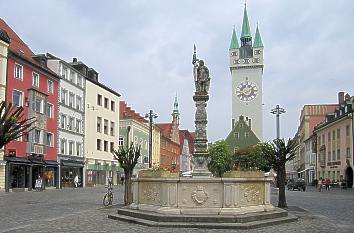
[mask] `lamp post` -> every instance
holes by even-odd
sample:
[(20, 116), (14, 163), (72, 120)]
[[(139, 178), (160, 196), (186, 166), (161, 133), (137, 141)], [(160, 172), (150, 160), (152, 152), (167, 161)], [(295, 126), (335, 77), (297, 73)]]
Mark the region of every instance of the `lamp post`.
[(280, 124), (279, 120), (280, 118), (279, 116), (284, 113), (286, 112), (284, 108), (282, 108), (278, 105), (276, 105), (276, 107), (269, 112), (276, 115), (276, 136), (278, 140), (280, 137)]
[(154, 117), (155, 119), (159, 116), (157, 114), (152, 111), (154, 110), (150, 110), (148, 114), (147, 112), (144, 117), (149, 119), (149, 168), (153, 167), (152, 166), (152, 129), (153, 121)]

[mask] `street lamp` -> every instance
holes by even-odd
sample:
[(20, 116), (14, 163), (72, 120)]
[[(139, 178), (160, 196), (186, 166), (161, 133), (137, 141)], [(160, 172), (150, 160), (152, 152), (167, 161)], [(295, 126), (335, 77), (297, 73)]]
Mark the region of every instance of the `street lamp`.
[(280, 129), (279, 116), (284, 113), (286, 112), (284, 108), (282, 108), (278, 105), (275, 106), (277, 107), (273, 109), (269, 112), (276, 115), (276, 136), (278, 140), (280, 137)]
[(149, 168), (153, 167), (152, 166), (152, 129), (153, 121), (154, 117), (155, 119), (159, 116), (157, 114), (152, 111), (154, 110), (150, 110), (148, 114), (147, 112), (144, 117), (149, 119)]

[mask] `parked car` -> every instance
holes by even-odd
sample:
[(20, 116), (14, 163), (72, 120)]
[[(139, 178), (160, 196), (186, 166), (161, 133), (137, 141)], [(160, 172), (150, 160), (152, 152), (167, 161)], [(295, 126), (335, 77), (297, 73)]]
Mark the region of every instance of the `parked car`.
[(297, 190), (302, 191), (300, 190), (305, 191), (306, 189), (306, 184), (304, 179), (292, 179), (288, 181), (287, 186), (288, 190)]

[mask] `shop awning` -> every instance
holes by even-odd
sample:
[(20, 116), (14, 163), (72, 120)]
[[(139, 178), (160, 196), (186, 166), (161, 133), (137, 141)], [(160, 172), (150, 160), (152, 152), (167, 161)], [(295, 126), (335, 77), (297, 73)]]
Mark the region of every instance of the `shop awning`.
[(84, 164), (79, 162), (71, 161), (62, 161), (62, 166), (78, 167), (84, 167)]
[(45, 164), (48, 166), (57, 166), (60, 164), (56, 161), (52, 161), (48, 160), (49, 161), (45, 161)]
[(27, 165), (31, 164), (31, 161), (28, 160), (24, 158), (16, 157), (6, 157), (5, 155), (4, 159), (5, 161), (15, 164), (29, 164)]

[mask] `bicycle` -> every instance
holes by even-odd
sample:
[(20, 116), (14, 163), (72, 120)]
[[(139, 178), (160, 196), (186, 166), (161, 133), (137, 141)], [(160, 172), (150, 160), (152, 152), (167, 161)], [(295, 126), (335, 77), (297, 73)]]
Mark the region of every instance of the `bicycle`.
[(113, 201), (113, 191), (112, 182), (109, 181), (108, 184), (107, 189), (107, 193), (104, 195), (103, 200), (103, 205), (106, 206), (112, 205)]

